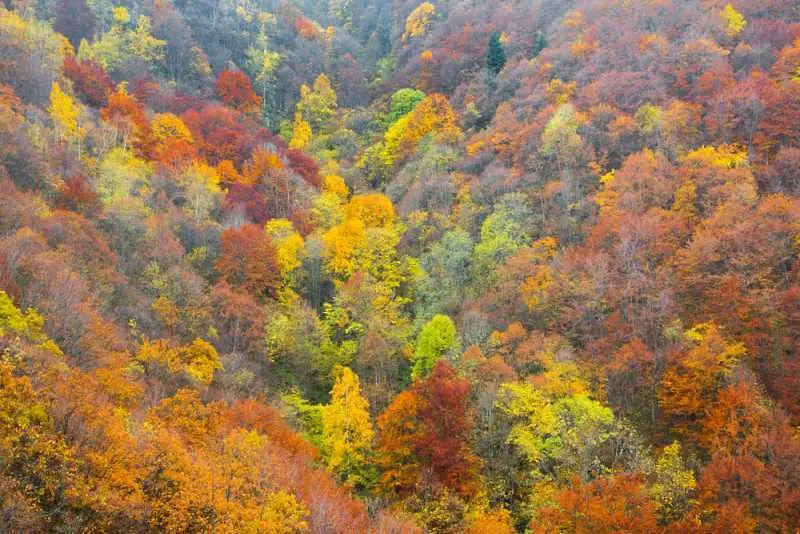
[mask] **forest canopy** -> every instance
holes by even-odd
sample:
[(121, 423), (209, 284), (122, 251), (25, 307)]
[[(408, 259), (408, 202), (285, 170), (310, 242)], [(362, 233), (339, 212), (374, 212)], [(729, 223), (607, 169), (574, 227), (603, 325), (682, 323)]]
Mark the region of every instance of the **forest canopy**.
[(498, 0), (494, 2), (385, 0), (5, 0), (0, 6), (0, 532), (512, 533), (517, 532), (796, 532), (800, 527), (800, 39), (800, 7), (795, 0)]

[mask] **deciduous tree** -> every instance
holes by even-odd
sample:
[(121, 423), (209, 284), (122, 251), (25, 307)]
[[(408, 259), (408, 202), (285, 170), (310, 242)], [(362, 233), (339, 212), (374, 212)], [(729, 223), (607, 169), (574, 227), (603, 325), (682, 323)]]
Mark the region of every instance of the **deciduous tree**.
[(359, 377), (348, 368), (340, 366), (334, 370), (336, 377), (331, 394), (331, 403), (322, 409), (322, 438), (327, 457), (328, 468), (341, 480), (357, 488), (367, 488), (372, 482), (369, 470), (370, 455), (374, 434), (370, 420), (368, 403), (361, 395)]
[(237, 229), (233, 228), (225, 230), (221, 235), (220, 255), (215, 263), (215, 267), (222, 280), (235, 287), (259, 296), (266, 296), (273, 295), (280, 282), (280, 272), (277, 262), (275, 248), (270, 239), (261, 228), (252, 224), (247, 224)]
[(261, 98), (254, 92), (250, 81), (246, 74), (240, 71), (235, 71), (226, 69), (219, 74), (216, 81), (215, 88), (217, 94), (224, 103), (240, 111), (247, 113), (259, 112), (262, 104)]

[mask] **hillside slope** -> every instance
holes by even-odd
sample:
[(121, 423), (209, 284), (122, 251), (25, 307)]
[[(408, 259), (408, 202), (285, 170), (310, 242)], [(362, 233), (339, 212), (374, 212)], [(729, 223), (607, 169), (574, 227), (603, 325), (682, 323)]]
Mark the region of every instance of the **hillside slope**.
[(794, 0), (502, 0), (490, 3), (459, 0), (156, 0), (4, 0), (0, 19), (0, 530), (14, 532), (793, 532), (800, 527), (800, 47), (800, 6)]

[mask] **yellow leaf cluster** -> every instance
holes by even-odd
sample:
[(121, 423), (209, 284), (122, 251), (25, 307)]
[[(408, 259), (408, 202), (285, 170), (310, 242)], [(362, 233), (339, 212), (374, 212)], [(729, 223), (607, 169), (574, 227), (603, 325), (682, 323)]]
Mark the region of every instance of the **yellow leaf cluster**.
[[(378, 279), (395, 286), (399, 283), (401, 268), (396, 256), (396, 247), (399, 241), (395, 212), (390, 199), (383, 194), (355, 195), (344, 208), (344, 220), (330, 229), (323, 237), (324, 251), (328, 270), (342, 276), (349, 276), (358, 271), (369, 272)], [(330, 192), (322, 195), (330, 197)]]
[(312, 129), (310, 124), (308, 121), (304, 120), (302, 115), (299, 111), (295, 113), (295, 118), (292, 133), (292, 138), (289, 144), (289, 147), (296, 150), (301, 150), (305, 148), (311, 140), (312, 136)]
[(654, 51), (661, 56), (665, 55), (669, 51), (670, 43), (661, 35), (656, 33), (652, 33), (646, 35), (639, 40), (639, 48), (641, 52)]
[(346, 200), (349, 194), (349, 190), (342, 177), (332, 174), (324, 177), (322, 189), (324, 193), (330, 193), (335, 195), (343, 201)]
[(167, 139), (178, 139), (193, 142), (193, 137), (190, 131), (181, 118), (171, 113), (160, 113), (155, 115), (151, 123), (151, 129), (154, 139), (158, 142), (162, 142)]
[(412, 38), (417, 38), (425, 35), (430, 24), (431, 20), (436, 13), (436, 8), (431, 2), (423, 2), (408, 15), (405, 24), (405, 31), (402, 38), (405, 43)]
[(331, 403), (322, 410), (323, 440), (328, 457), (328, 468), (342, 479), (356, 486), (363, 481), (360, 473), (367, 462), (367, 453), (371, 446), (374, 434), (370, 419), (368, 402), (361, 394), (359, 378), (353, 371), (346, 367), (339, 367), (335, 370), (337, 377), (331, 393)]
[(121, 25), (127, 25), (130, 21), (130, 15), (128, 10), (123, 6), (117, 6), (112, 9), (112, 14), (115, 22)]
[(462, 133), (458, 125), (458, 118), (446, 97), (440, 94), (430, 94), (418, 103), (412, 112), (399, 119), (387, 130), (379, 156), (384, 165), (391, 167), (396, 161), (401, 160), (409, 156), (424, 137), (433, 134), (441, 142), (452, 142), (460, 138)]
[(615, 172), (612, 170), (600, 177), (600, 181), (604, 188), (595, 195), (595, 203), (600, 207), (601, 213), (605, 213), (614, 209), (619, 195), (612, 187)]
[(338, 106), (337, 99), (337, 95), (331, 84), (330, 80), (323, 72), (315, 80), (311, 88), (304, 84), (300, 89), (300, 97), (295, 110), (299, 112), (303, 120), (308, 121), (313, 128), (317, 130), (324, 127), (325, 123), (335, 115)]
[(574, 94), (577, 86), (576, 81), (566, 83), (555, 77), (550, 83), (547, 88), (547, 97), (550, 104), (555, 105), (560, 105), (569, 102)]
[(545, 265), (535, 266), (533, 274), (525, 279), (521, 288), (523, 299), (530, 310), (536, 309), (542, 301), (543, 295), (549, 287), (553, 284), (554, 280), (550, 267)]
[(702, 323), (684, 332), (684, 338), (688, 347), (686, 353), (678, 360), (670, 363), (665, 373), (658, 392), (658, 396), (665, 413), (678, 418), (676, 426), (678, 430), (685, 433), (689, 430), (692, 420), (699, 417), (704, 413), (705, 407), (711, 403), (711, 398), (726, 376), (747, 353), (743, 343), (736, 343), (726, 340), (720, 328), (713, 323)]
[(363, 246), (366, 236), (364, 223), (358, 219), (348, 218), (343, 223), (330, 229), (323, 237), (329, 270), (337, 274), (348, 275), (354, 271), (354, 256), (359, 248)]
[(278, 267), (285, 280), (294, 270), (301, 266), (304, 253), (304, 241), (302, 237), (294, 228), (290, 220), (284, 219), (273, 219), (268, 221), (265, 227), (266, 234), (269, 235), (273, 244), (276, 248), (276, 258)]
[(734, 145), (722, 145), (718, 147), (704, 146), (699, 148), (687, 154), (684, 158), (684, 163), (691, 166), (713, 166), (722, 169), (731, 169), (740, 168), (748, 166), (748, 159), (747, 150), (742, 147)]
[(215, 371), (223, 368), (216, 349), (212, 345), (201, 339), (197, 338), (191, 344), (180, 347), (173, 347), (165, 340), (158, 340), (154, 342), (146, 342), (141, 346), (137, 355), (137, 360), (144, 363), (159, 363), (165, 366), (171, 374), (184, 373), (198, 382), (206, 385), (211, 383)]
[(729, 3), (725, 6), (720, 15), (724, 22), (726, 31), (729, 37), (735, 37), (746, 27), (747, 22), (744, 16), (740, 13)]
[(349, 218), (359, 219), (364, 223), (365, 227), (380, 227), (387, 228), (392, 226), (395, 221), (395, 212), (391, 200), (385, 195), (378, 193), (362, 195), (354, 196), (346, 207), (346, 216)]
[(50, 100), (49, 113), (55, 124), (69, 135), (76, 135), (78, 132), (78, 109), (73, 99), (62, 91), (58, 83), (54, 81), (50, 95)]

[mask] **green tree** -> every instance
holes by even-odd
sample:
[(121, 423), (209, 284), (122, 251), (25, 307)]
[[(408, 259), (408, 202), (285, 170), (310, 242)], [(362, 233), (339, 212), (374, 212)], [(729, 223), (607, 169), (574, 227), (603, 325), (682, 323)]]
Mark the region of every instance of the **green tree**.
[(501, 33), (495, 30), (490, 36), (488, 46), (486, 63), (489, 71), (492, 76), (497, 76), (503, 69), (507, 61), (507, 57), (501, 41)]
[(392, 94), (390, 111), (387, 117), (386, 122), (390, 125), (397, 121), (397, 120), (411, 112), (421, 100), (425, 97), (425, 93), (419, 90), (411, 88), (403, 88)]
[(397, 392), (407, 374), (407, 356), (413, 350), (409, 342), (412, 332), (410, 321), (403, 311), (407, 300), (396, 296), (395, 291), (385, 283), (379, 281), (367, 273), (359, 272), (350, 277), (347, 281), (337, 285), (335, 297), (332, 302), (323, 304), (324, 315), (323, 324), (329, 343), (321, 349), (337, 354), (338, 361), (346, 361), (359, 376), (364, 378), (361, 391), (368, 400), (373, 411), (382, 409)]
[(416, 381), (427, 376), (433, 368), (436, 362), (442, 357), (455, 352), (460, 348), (455, 325), (449, 317), (444, 315), (436, 315), (427, 323), (423, 327), (418, 337), (412, 370), (412, 378)]
[(274, 73), (281, 60), (281, 54), (270, 49), (268, 30), (277, 23), (275, 16), (267, 12), (258, 13), (259, 31), (254, 41), (254, 46), (249, 46), (245, 52), (247, 57), (246, 68), (260, 89), (262, 106), (262, 117), (267, 127), (272, 127), (274, 123), (273, 111), (274, 107), (275, 78)]
[(425, 272), (417, 299), (418, 315), (424, 319), (428, 318), (437, 313), (455, 312), (464, 299), (464, 288), (468, 286), (472, 252), (474, 245), (469, 233), (461, 229), (455, 229), (444, 234), (441, 240), (433, 245), (430, 251), (422, 256), (421, 264)]
[(533, 44), (531, 51), (531, 57), (536, 58), (548, 45), (546, 38), (543, 32), (539, 31)]
[(525, 199), (517, 193), (506, 196), (492, 214), (485, 219), (481, 227), (481, 240), (475, 247), (473, 253), (472, 274), (471, 278), (479, 289), (489, 287), (496, 278), (496, 267), (519, 249), (530, 244), (531, 236), (526, 232), (523, 224), (528, 214)]
[(150, 165), (145, 161), (133, 155), (131, 151), (118, 147), (111, 150), (100, 164), (98, 177), (95, 184), (95, 188), (102, 202), (107, 205), (127, 198), (133, 193), (143, 189), (148, 185), (152, 170)]
[(324, 402), (330, 393), (332, 372), (336, 365), (348, 363), (348, 358), (340, 359), (341, 355), (328, 350), (319, 350), (330, 344), (325, 333), (322, 322), (314, 311), (307, 307), (299, 299), (284, 303), (272, 310), (265, 327), (266, 353), (276, 376), (284, 385), (302, 390), (304, 396), (313, 402)]
[(513, 421), (508, 437), (508, 442), (519, 448), (531, 466), (534, 479), (549, 478), (555, 482), (565, 482), (575, 475), (585, 480), (609, 474), (616, 468), (635, 470), (643, 466), (645, 457), (639, 438), (627, 427), (615, 419), (612, 410), (583, 393), (570, 394), (557, 389), (563, 388), (562, 377), (545, 375), (541, 385), (535, 387), (529, 383), (517, 384), (504, 384), (499, 391), (499, 409)]

